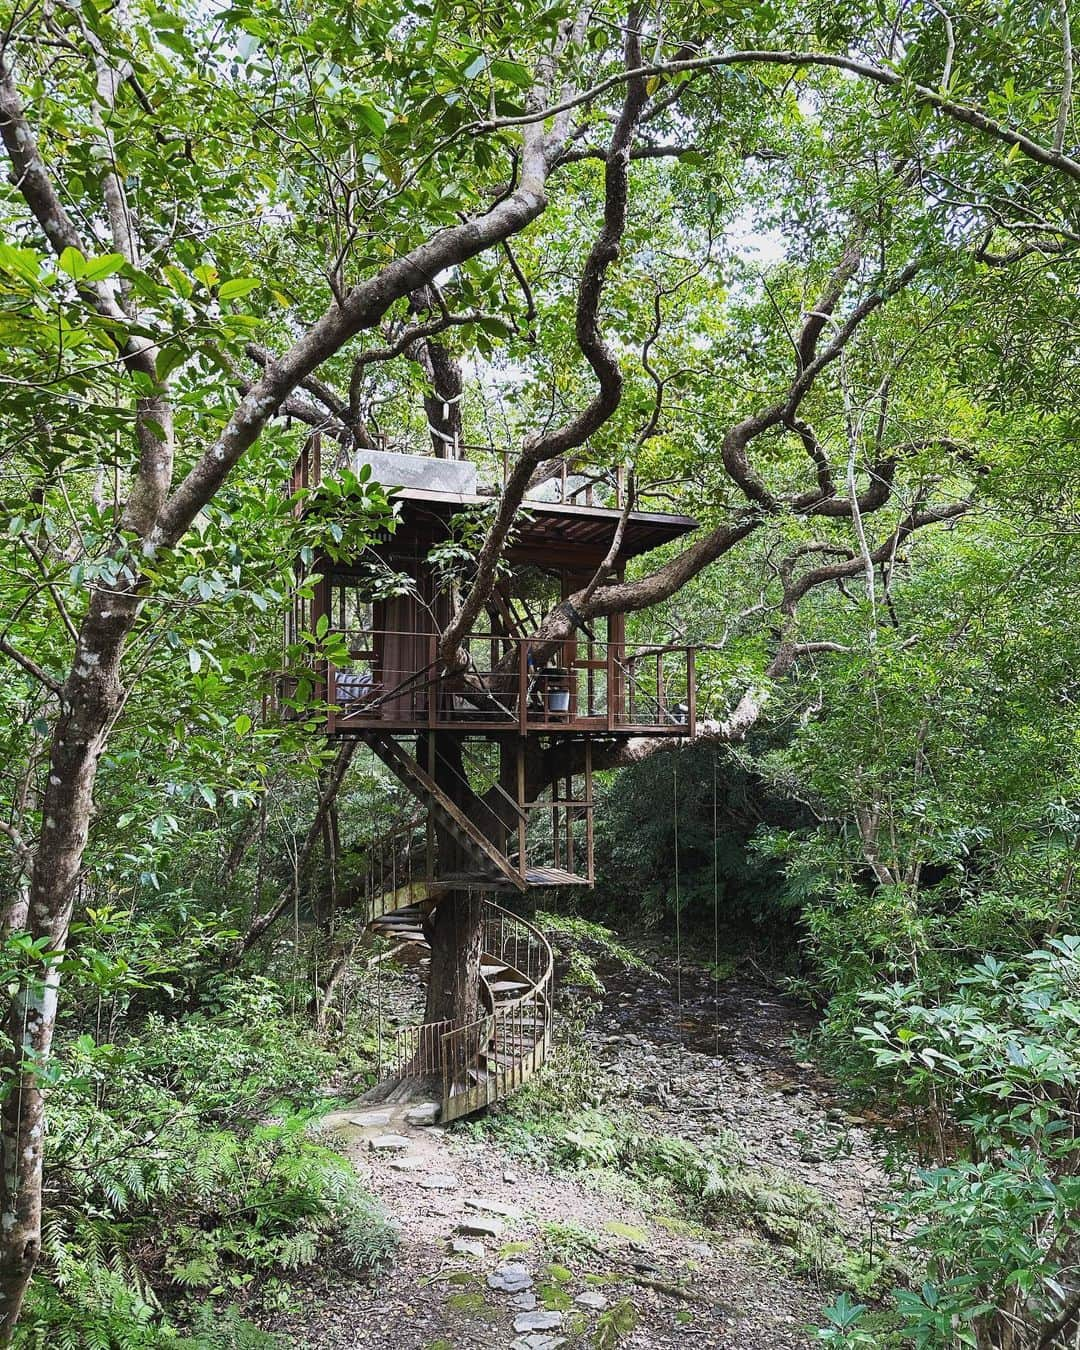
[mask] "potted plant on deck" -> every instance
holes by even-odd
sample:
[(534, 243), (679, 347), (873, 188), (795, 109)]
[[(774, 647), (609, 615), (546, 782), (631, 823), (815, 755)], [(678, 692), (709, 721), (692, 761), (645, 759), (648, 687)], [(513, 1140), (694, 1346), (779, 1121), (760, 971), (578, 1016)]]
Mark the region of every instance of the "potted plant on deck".
[(570, 705), (570, 680), (569, 671), (564, 668), (556, 666), (549, 666), (540, 671), (545, 695), (545, 702), (548, 713), (568, 714)]

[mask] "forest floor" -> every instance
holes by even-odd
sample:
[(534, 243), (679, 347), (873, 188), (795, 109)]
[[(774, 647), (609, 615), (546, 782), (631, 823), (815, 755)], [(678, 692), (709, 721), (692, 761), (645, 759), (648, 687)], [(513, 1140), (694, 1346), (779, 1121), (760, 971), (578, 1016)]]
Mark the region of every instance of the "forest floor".
[(327, 1277), (300, 1289), (291, 1311), (273, 1316), (271, 1326), (300, 1350), (553, 1350), (558, 1346), (723, 1350), (800, 1350), (810, 1344), (839, 1261), (870, 1258), (877, 1242), (872, 1207), (884, 1184), (873, 1130), (838, 1106), (830, 1084), (791, 1045), (813, 1025), (807, 1010), (762, 984), (739, 979), (718, 982), (658, 957), (651, 973), (603, 969), (606, 991), (581, 1047), (602, 1087), (603, 1112), (656, 1135), (706, 1145), (718, 1138), (739, 1162), (749, 1204), (705, 1225), (604, 1169), (565, 1170), (516, 1148), (513, 1132), (459, 1123), (449, 1128), (409, 1125), (403, 1111), (359, 1107), (335, 1113), (324, 1122), (400, 1231), (393, 1267), (366, 1281)]

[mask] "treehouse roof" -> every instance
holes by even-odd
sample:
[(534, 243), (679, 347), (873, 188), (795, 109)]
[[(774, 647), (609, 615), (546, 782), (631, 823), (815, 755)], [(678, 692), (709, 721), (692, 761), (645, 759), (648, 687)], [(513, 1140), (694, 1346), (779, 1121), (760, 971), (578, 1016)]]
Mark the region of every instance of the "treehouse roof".
[[(373, 479), (394, 490), (394, 498), (400, 505), (400, 523), (394, 537), (395, 546), (429, 545), (447, 537), (451, 517), (467, 509), (493, 505), (496, 497), (478, 490), (476, 465), (469, 461), (363, 450), (354, 455), (354, 469), (367, 465)], [(527, 497), (515, 526), (508, 554), (515, 560), (588, 567), (601, 561), (611, 545), (622, 514), (620, 509)], [(617, 561), (622, 562), (667, 543), (697, 528), (697, 520), (681, 514), (635, 511), (628, 516)]]
[[(622, 513), (617, 509), (550, 501), (525, 499), (517, 521), (509, 553), (511, 557), (570, 562), (580, 558), (583, 564), (601, 560), (611, 545)], [(401, 504), (401, 522), (395, 535), (395, 543), (414, 539), (428, 541), (446, 536), (451, 516), (473, 506), (491, 506), (496, 498), (479, 494), (450, 493), (410, 487), (400, 489), (395, 496)], [(698, 521), (685, 515), (633, 511), (628, 518), (617, 560), (625, 561), (680, 537), (696, 528)]]

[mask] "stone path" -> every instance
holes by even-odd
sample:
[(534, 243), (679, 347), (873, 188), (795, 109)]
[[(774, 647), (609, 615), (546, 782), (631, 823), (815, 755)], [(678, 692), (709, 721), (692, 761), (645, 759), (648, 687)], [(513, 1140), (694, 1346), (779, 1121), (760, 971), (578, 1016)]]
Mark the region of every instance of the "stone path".
[[(794, 1275), (761, 1235), (732, 1225), (724, 1232), (683, 1231), (649, 1219), (586, 1175), (553, 1174), (507, 1153), (493, 1139), (432, 1125), (432, 1109), (382, 1107), (341, 1112), (325, 1121), (398, 1228), (402, 1240), (392, 1268), (371, 1281), (344, 1280), (338, 1273), (297, 1290), (298, 1307), (271, 1322), (297, 1350), (553, 1350), (591, 1350), (599, 1328), (630, 1301), (638, 1322), (617, 1343), (626, 1350), (807, 1350), (813, 1343), (806, 1329), (831, 1295)], [(813, 1020), (804, 1008), (763, 986), (736, 979), (715, 985), (703, 972), (685, 968), (677, 980), (671, 959), (657, 954), (657, 973), (603, 969), (607, 992), (587, 1040), (604, 1085), (604, 1111), (614, 1116), (631, 1113), (644, 1129), (698, 1141), (722, 1131), (733, 1138), (749, 1164), (773, 1169), (814, 1189), (836, 1207), (853, 1249), (864, 1249), (874, 1201), (885, 1184), (870, 1124), (846, 1113), (832, 1096), (831, 1084), (791, 1049), (791, 1035), (808, 1032)], [(684, 1285), (691, 1295), (678, 1299), (655, 1285)], [(580, 1245), (581, 1234), (590, 1235), (602, 1252)]]
[[(583, 1178), (551, 1174), (508, 1155), (489, 1138), (473, 1141), (465, 1131), (410, 1125), (402, 1111), (346, 1111), (327, 1118), (325, 1124), (401, 1230), (401, 1243), (392, 1269), (371, 1282), (333, 1280), (299, 1291), (300, 1309), (271, 1323), (301, 1350), (553, 1350), (592, 1346), (601, 1320), (629, 1300), (638, 1323), (618, 1343), (627, 1350), (674, 1350), (688, 1346), (714, 1350), (805, 1350), (811, 1343), (804, 1329), (820, 1307), (819, 1293), (790, 1276), (746, 1233), (717, 1234), (707, 1243), (654, 1223), (615, 1194), (586, 1188)], [(649, 1282), (685, 1286), (686, 1297), (672, 1297)], [(603, 1252), (580, 1246), (582, 1235), (591, 1236)], [(568, 1250), (552, 1254), (552, 1240), (568, 1243)]]

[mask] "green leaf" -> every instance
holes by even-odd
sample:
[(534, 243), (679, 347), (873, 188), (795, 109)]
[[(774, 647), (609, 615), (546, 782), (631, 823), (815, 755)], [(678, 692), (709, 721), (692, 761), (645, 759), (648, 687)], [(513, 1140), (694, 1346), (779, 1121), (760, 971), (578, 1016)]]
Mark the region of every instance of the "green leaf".
[(193, 285), (187, 274), (179, 267), (173, 264), (166, 264), (162, 270), (172, 289), (184, 299), (189, 299), (193, 292)]
[(234, 728), (238, 735), (243, 736), (249, 732), (252, 726), (252, 719), (247, 714), (241, 714), (235, 719)]
[(81, 251), (76, 248), (69, 246), (63, 249), (57, 262), (62, 271), (76, 281), (80, 280), (86, 275), (86, 261)]
[(119, 271), (127, 261), (121, 253), (110, 253), (86, 260), (83, 276), (86, 281), (99, 281)]
[(198, 673), (202, 666), (202, 654), (194, 648), (188, 651), (188, 661), (189, 667), (192, 673)]
[(359, 103), (352, 108), (352, 114), (362, 127), (376, 136), (384, 136), (386, 129), (386, 123), (380, 112), (373, 105), (366, 103)]
[(237, 277), (223, 282), (218, 289), (218, 295), (221, 300), (229, 300), (241, 297), (248, 294), (258, 288), (262, 284), (258, 279), (247, 277)]
[(177, 369), (184, 365), (190, 354), (179, 345), (174, 343), (162, 348), (157, 358), (156, 369), (158, 377), (162, 381), (166, 380)]

